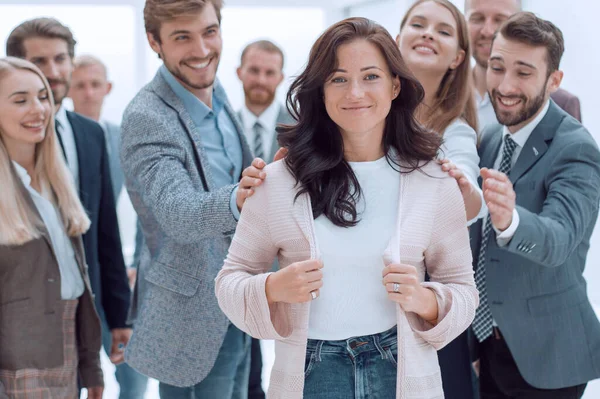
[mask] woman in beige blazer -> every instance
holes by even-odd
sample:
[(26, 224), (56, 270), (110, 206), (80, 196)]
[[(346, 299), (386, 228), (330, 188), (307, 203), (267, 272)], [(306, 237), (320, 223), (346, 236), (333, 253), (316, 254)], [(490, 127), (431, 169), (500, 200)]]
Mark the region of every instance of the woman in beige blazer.
[(90, 222), (79, 200), (54, 133), (54, 106), (49, 86), (39, 69), (29, 62), (9, 57), (0, 60), (0, 185), (2, 192), (0, 199), (0, 321), (0, 398), (17, 399), (35, 397), (58, 399), (79, 397), (78, 376), (84, 387), (88, 388), (88, 398), (102, 398), (103, 380), (99, 357), (100, 343), (100, 324), (94, 306), (85, 263), (81, 235), (88, 229)]
[[(312, 47), (306, 69), (291, 86), (287, 101), (299, 123), (282, 131), (280, 142), (289, 150), (285, 159), (266, 167), (267, 178), (246, 202), (223, 269), (216, 278), (216, 292), (220, 306), (233, 323), (256, 338), (276, 340), (276, 356), (267, 397), (271, 398), (443, 398), (443, 392), (436, 352), (467, 328), (472, 320), (479, 301), (473, 278), (464, 204), (457, 182), (443, 171), (435, 160), (441, 141), (439, 135), (421, 128), (414, 115), (423, 97), (423, 88), (408, 70), (392, 37), (384, 28), (365, 18), (349, 18), (328, 28)], [(278, 272), (268, 273), (275, 255), (281, 266)], [(432, 281), (423, 282), (426, 271)]]

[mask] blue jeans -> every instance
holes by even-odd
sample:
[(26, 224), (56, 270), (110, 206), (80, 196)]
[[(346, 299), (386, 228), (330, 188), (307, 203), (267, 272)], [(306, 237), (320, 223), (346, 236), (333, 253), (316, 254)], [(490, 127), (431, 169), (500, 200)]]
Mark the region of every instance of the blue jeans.
[(395, 398), (396, 394), (397, 352), (397, 327), (378, 334), (337, 341), (308, 340), (305, 368), (304, 399), (342, 399), (353, 398), (358, 399), (375, 398), (382, 399)]
[[(143, 399), (146, 391), (148, 378), (135, 370), (125, 363), (120, 363), (116, 368), (115, 376), (120, 388), (119, 399)], [(104, 315), (103, 311), (99, 309), (102, 327), (102, 335), (103, 347), (109, 357), (112, 344), (112, 336)]]
[(250, 368), (250, 356), (251, 338), (232, 324), (230, 324), (213, 368), (201, 382), (191, 387), (178, 387), (160, 382), (159, 387), (160, 399), (246, 399), (248, 395), (248, 387)]

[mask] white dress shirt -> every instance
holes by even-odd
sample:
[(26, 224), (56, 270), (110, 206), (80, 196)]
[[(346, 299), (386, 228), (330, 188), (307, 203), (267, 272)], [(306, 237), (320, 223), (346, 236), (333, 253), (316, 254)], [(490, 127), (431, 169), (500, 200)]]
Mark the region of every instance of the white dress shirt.
[(324, 285), (320, 290), (319, 298), (311, 303), (308, 337), (312, 339), (337, 340), (380, 333), (396, 325), (396, 304), (388, 299), (385, 287), (382, 283), (382, 273), (384, 266), (383, 255), (395, 232), (398, 209), (401, 175), (388, 164), (388, 160), (384, 157), (378, 160), (370, 162), (349, 162), (359, 182), (362, 194), (356, 206), (359, 220), (357, 225), (347, 228), (336, 226), (329, 219), (322, 215), (315, 219), (315, 233), (324, 266), (322, 270)]
[(276, 132), (277, 118), (279, 114), (280, 105), (277, 101), (273, 101), (271, 105), (258, 117), (255, 115), (244, 105), (241, 110), (242, 121), (246, 138), (251, 149), (254, 149), (255, 137), (254, 126), (257, 121), (260, 123), (264, 130), (262, 141), (263, 145), (263, 153), (265, 157), (271, 154), (272, 146)]
[(75, 256), (71, 241), (67, 235), (60, 213), (54, 204), (31, 187), (31, 179), (26, 170), (17, 163), (13, 161), (16, 171), (31, 197), (41, 217), (48, 232), (56, 260), (58, 264), (61, 280), (61, 298), (64, 300), (70, 300), (79, 298), (84, 293), (84, 283)]
[(477, 150), (477, 135), (474, 129), (460, 119), (455, 119), (446, 129), (443, 134), (443, 143), (437, 158), (441, 159), (448, 158), (462, 171), (471, 184), (480, 195), (482, 205), (478, 214), (472, 219), (468, 221), (467, 225), (469, 226), (482, 217), (486, 215), (486, 209), (483, 195), (478, 183), (479, 171), (479, 158)]
[(479, 132), (481, 133), (485, 127), (491, 124), (499, 124), (490, 98), (488, 93), (486, 91), (482, 97), (476, 89), (475, 91), (475, 97), (477, 106), (478, 118)]
[[(503, 127), (503, 139), (496, 159), (494, 165), (494, 169), (498, 169), (501, 163), (504, 146), (504, 137), (508, 134), (517, 145), (512, 156), (511, 165), (511, 169), (515, 165), (520, 154), (525, 144), (534, 130), (545, 116), (547, 114), (550, 104), (549, 100), (545, 105), (540, 113), (528, 124), (516, 132), (511, 134), (506, 126)], [(520, 220), (516, 207), (513, 211), (513, 218), (510, 226), (505, 231), (501, 232), (492, 226), (496, 233), (497, 244), (502, 247), (507, 245), (514, 235), (518, 227)], [(485, 231), (485, 220), (487, 220), (487, 214), (482, 225), (482, 231)]]
[(79, 165), (75, 140), (73, 131), (70, 123), (69, 122), (65, 108), (61, 106), (54, 118), (60, 123), (60, 135), (67, 160), (68, 167), (73, 177), (78, 192), (80, 186), (79, 179)]

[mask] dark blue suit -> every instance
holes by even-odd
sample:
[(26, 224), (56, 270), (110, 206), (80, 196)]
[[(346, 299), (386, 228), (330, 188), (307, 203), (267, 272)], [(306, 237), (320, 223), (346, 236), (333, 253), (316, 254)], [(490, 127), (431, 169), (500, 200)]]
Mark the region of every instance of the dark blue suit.
[(79, 193), (81, 201), (91, 221), (90, 229), (83, 237), (86, 259), (89, 269), (89, 276), (97, 307), (104, 310), (110, 329), (127, 327), (126, 321), (130, 300), (130, 293), (123, 256), (111, 179), (108, 155), (103, 130), (98, 123), (73, 112), (66, 112), (73, 131), (78, 156), (80, 184)]

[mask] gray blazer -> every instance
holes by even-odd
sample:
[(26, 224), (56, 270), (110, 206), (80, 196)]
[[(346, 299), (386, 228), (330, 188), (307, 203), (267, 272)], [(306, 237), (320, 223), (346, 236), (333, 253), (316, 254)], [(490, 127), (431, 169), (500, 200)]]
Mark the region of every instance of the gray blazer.
[[(276, 121), (276, 125), (292, 125), (297, 123), (290, 114), (285, 107), (280, 105), (280, 109)], [(273, 141), (271, 147), (271, 151), (268, 157), (265, 161), (268, 163), (272, 162), (273, 158), (280, 147), (278, 140), (277, 133), (273, 137)], [(241, 111), (238, 111), (236, 114), (241, 122), (243, 118)]]
[(110, 171), (113, 187), (113, 191), (115, 199), (115, 203), (117, 202), (119, 195), (124, 183), (124, 178), (120, 162), (120, 144), (121, 130), (119, 126), (105, 120), (101, 125), (105, 133), (105, 137), (109, 156), (109, 161)]
[[(582, 125), (551, 101), (549, 111), (530, 136), (509, 175), (516, 193), (516, 201), (520, 222), (515, 234), (507, 246), (501, 249), (493, 238), (489, 240), (485, 260), (488, 299), (492, 313), (525, 380), (534, 387), (545, 389), (556, 389), (578, 385), (600, 377), (600, 324), (588, 299), (583, 274), (591, 236), (597, 218), (600, 199), (600, 153), (594, 139)], [(489, 126), (479, 148), (482, 167), (492, 167), (499, 151), (502, 137), (502, 126)], [(481, 239), (481, 220), (470, 228), (474, 262), (476, 266)]]
[[(213, 182), (209, 161), (202, 145), (202, 137), (182, 103), (159, 72), (152, 81), (137, 94), (125, 111), (122, 126), (121, 158), (127, 189), (142, 226), (145, 240), (133, 296), (130, 319), (135, 322), (135, 329), (126, 351), (126, 362), (140, 372), (169, 384), (182, 387), (195, 385), (204, 379), (213, 366), (229, 324), (228, 320), (219, 308), (214, 293), (214, 279), (221, 268), (237, 223), (230, 209), (230, 197), (235, 185), (216, 188)], [(242, 146), (244, 168), (251, 163), (251, 154), (241, 128), (230, 106), (226, 103), (225, 108), (234, 121)]]

